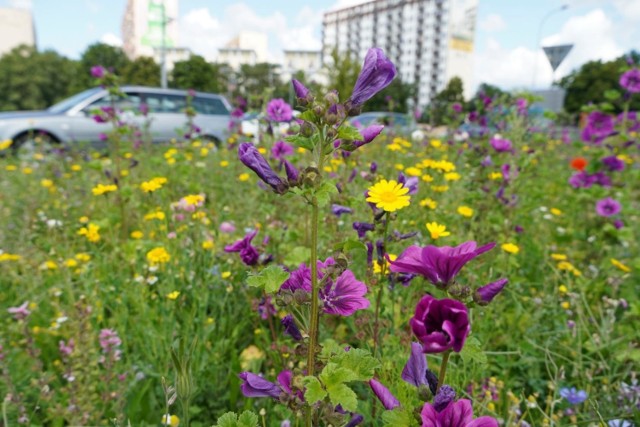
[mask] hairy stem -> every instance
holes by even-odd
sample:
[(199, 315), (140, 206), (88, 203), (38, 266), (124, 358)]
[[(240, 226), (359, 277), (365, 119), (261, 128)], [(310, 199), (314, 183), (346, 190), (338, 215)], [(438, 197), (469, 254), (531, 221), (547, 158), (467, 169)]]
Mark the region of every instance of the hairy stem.
[[(312, 286), (311, 307), (309, 335), (309, 344), (307, 358), (307, 375), (312, 376), (315, 374), (315, 350), (317, 345), (318, 335), (319, 311), (319, 293), (317, 265), (318, 223), (318, 207), (315, 195), (312, 201), (311, 236), (311, 258), (310, 256)], [(312, 426), (313, 412), (313, 407), (308, 408), (306, 424), (310, 427)]]

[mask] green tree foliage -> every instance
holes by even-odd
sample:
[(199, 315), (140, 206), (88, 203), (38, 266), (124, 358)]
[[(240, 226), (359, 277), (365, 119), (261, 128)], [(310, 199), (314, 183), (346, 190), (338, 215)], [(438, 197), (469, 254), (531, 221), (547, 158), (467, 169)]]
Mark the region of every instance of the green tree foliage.
[(192, 89), (205, 92), (211, 92), (218, 93), (224, 91), (226, 86), (224, 80), (221, 75), (221, 66), (207, 62), (202, 56), (192, 54), (188, 60), (176, 62), (171, 73), (171, 77), (170, 86), (175, 88), (184, 89)]
[(0, 58), (0, 107), (0, 111), (43, 109), (68, 96), (74, 92), (74, 83), (78, 76), (78, 67), (76, 63), (50, 50), (39, 52), (32, 47), (26, 46), (19, 46)]
[(150, 57), (140, 57), (127, 63), (122, 70), (121, 83), (126, 84), (150, 86), (160, 86), (160, 66)]
[(363, 111), (387, 111), (404, 113), (408, 112), (409, 106), (409, 101), (415, 94), (415, 85), (404, 83), (397, 76), (390, 85), (382, 91), (378, 93), (365, 104)]
[[(623, 91), (619, 84), (619, 78), (626, 65), (626, 55), (609, 62), (595, 61), (591, 61), (586, 63), (578, 69), (561, 79), (558, 85), (566, 90), (566, 95), (564, 105), (565, 110), (570, 113), (576, 113), (580, 112), (583, 106), (592, 103), (610, 102), (605, 96), (605, 92), (612, 90)], [(640, 109), (640, 102), (637, 98), (632, 101), (631, 109), (636, 110)], [(616, 112), (622, 112), (622, 107), (619, 102), (613, 105)], [(630, 55), (636, 58), (636, 63), (640, 56), (637, 52), (631, 52)]]
[(332, 62), (326, 68), (328, 74), (329, 88), (337, 90), (341, 101), (346, 100), (351, 94), (351, 93), (361, 69), (361, 65), (358, 59), (349, 54), (339, 54), (336, 48), (331, 53)]
[(437, 125), (444, 124), (447, 119), (449, 110), (452, 103), (464, 103), (464, 93), (462, 80), (456, 76), (449, 81), (446, 87), (435, 96), (430, 105), (430, 119), (431, 123)]

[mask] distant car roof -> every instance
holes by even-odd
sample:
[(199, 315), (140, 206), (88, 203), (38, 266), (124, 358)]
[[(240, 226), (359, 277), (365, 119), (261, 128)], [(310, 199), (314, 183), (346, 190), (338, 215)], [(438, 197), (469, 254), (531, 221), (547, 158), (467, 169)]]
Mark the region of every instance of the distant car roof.
[[(172, 94), (177, 95), (182, 95), (186, 96), (188, 92), (187, 90), (175, 89), (152, 87), (136, 85), (125, 85), (121, 87), (121, 90), (126, 91), (142, 91), (152, 93)], [(211, 96), (222, 97), (222, 95), (213, 93), (195, 91), (196, 96)]]

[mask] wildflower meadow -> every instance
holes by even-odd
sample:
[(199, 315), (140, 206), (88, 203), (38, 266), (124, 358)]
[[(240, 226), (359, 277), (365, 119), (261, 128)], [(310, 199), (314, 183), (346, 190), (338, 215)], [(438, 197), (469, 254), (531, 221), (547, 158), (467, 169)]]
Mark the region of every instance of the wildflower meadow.
[[(635, 63), (620, 71), (620, 87), (607, 104), (586, 106), (581, 128), (562, 127), (553, 116), (535, 117), (528, 108), (536, 100), (524, 93), (513, 102), (486, 96), (469, 110), (456, 103), (447, 107), (444, 133), (406, 132), (392, 124), (363, 126), (355, 119), (366, 102), (392, 82), (397, 70), (380, 49), (370, 49), (351, 93), (313, 92), (304, 81), (292, 80), (296, 103), (274, 98), (264, 105), (265, 118), (259, 139), (248, 138), (233, 117), (226, 141), (205, 139), (191, 120), (196, 113), (188, 104), (183, 127), (167, 144), (151, 144), (143, 129), (130, 126), (117, 108), (107, 106), (95, 112), (94, 121), (110, 124), (102, 148), (86, 144), (18, 151), (11, 141), (0, 141), (0, 391), (3, 426), (167, 425), (174, 426), (412, 426), (437, 427), (544, 426), (640, 426), (640, 297), (640, 144), (640, 117), (627, 107), (640, 93), (640, 70)], [(97, 83), (118, 97), (118, 77), (98, 65), (91, 71)], [(484, 130), (471, 136), (459, 126), (475, 123)]]

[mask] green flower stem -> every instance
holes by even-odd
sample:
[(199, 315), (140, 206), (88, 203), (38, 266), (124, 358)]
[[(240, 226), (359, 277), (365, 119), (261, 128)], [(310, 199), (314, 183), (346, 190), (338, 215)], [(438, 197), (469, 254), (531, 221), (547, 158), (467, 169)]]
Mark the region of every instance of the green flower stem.
[(439, 390), (442, 385), (443, 385), (446, 373), (446, 369), (451, 352), (450, 350), (444, 353), (442, 362), (440, 368), (438, 379), (438, 382), (436, 390), (436, 395)]
[[(379, 345), (380, 314), (380, 312), (384, 287), (384, 281), (387, 273), (386, 268), (386, 261), (384, 258), (380, 264), (380, 280), (378, 284), (378, 291), (376, 301), (375, 313), (374, 328), (374, 338), (373, 353), (375, 356)], [(390, 212), (386, 212), (385, 217), (385, 222), (383, 234), (383, 243), (385, 250), (383, 256), (386, 254), (386, 244), (390, 220)]]
[[(315, 349), (317, 345), (318, 337), (319, 309), (318, 297), (319, 293), (317, 263), (318, 223), (318, 207), (315, 195), (312, 200), (311, 239), (311, 258), (310, 256), (312, 286), (311, 307), (309, 337), (309, 342), (307, 358), (307, 376), (314, 376), (315, 372)], [(313, 406), (309, 406), (307, 413), (306, 426), (312, 427), (313, 411)]]

